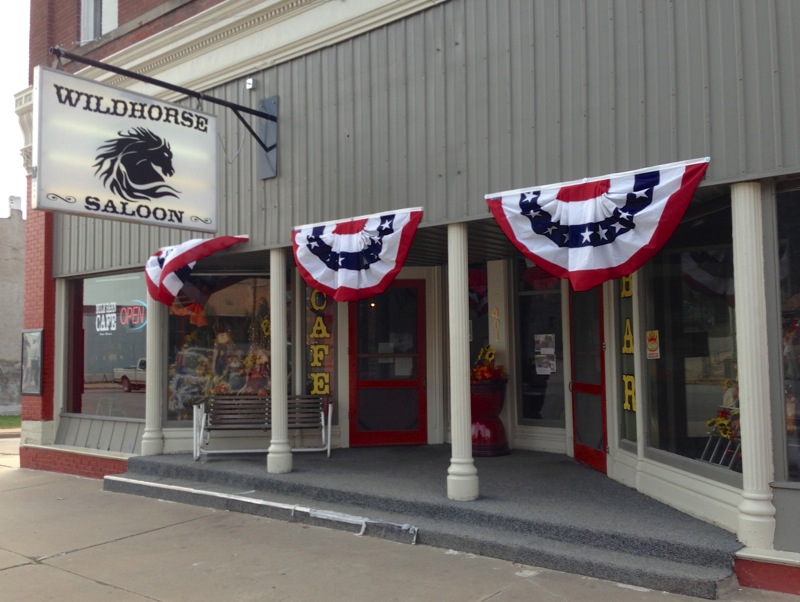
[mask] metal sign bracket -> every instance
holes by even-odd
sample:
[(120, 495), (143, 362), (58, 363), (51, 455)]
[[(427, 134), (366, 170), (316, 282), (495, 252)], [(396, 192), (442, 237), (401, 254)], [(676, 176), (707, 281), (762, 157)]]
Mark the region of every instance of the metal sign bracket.
[[(258, 178), (263, 179), (269, 179), (277, 176), (277, 113), (278, 105), (277, 96), (262, 100), (259, 105), (259, 110), (216, 98), (212, 96), (147, 76), (125, 69), (68, 52), (59, 47), (53, 47), (48, 51), (59, 59), (70, 60), (183, 94), (201, 101), (222, 106), (231, 109), (262, 149), (258, 154)], [(244, 118), (243, 113), (259, 118), (261, 135), (255, 131), (248, 121)]]

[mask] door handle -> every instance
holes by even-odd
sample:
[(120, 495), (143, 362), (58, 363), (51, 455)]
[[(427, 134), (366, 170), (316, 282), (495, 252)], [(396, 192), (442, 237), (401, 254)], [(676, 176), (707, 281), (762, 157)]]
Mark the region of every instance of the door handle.
[(570, 392), (573, 392), (573, 385), (572, 381), (569, 381), (568, 386)]

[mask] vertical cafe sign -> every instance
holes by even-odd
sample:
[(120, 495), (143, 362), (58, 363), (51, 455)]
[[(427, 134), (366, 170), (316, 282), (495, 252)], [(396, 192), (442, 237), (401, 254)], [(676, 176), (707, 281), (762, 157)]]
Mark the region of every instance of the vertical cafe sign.
[(334, 364), (332, 351), (333, 337), (334, 305), (324, 293), (316, 289), (308, 289), (306, 314), (307, 348), (308, 363), (307, 367), (308, 375), (307, 392), (312, 395), (330, 395), (333, 383)]
[(216, 119), (212, 116), (135, 93), (108, 86), (59, 71), (37, 67), (34, 74), (34, 116), (32, 205), (34, 209), (46, 210), (153, 225), (209, 232), (217, 232), (216, 179)]

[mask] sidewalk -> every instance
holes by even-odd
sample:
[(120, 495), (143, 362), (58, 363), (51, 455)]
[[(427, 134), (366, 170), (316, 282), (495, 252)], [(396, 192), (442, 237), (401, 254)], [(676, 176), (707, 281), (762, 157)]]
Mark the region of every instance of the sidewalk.
[[(696, 598), (653, 591), (425, 545), (408, 545), (324, 528), (104, 491), (102, 481), (18, 468), (18, 438), (0, 438), (0, 503), (4, 520), (0, 522), (0, 594), (4, 601), (53, 599), (91, 601), (198, 600), (242, 601), (251, 600), (371, 602), (376, 599), (403, 601), (446, 601), (489, 600), (493, 602), (540, 601), (596, 601), (621, 602), (690, 601)], [(799, 602), (800, 597), (752, 590), (738, 590), (725, 595), (724, 600), (747, 602)]]
[(0, 430), (0, 438), (20, 438), (21, 429), (19, 428), (5, 428)]
[(19, 457), (19, 451), (20, 429), (0, 429), (0, 468), (19, 468), (20, 464)]

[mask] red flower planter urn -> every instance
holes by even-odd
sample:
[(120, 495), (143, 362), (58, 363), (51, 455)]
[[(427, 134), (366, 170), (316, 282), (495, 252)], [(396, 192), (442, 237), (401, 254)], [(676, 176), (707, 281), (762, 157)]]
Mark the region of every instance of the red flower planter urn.
[(471, 399), (472, 445), (473, 456), (481, 457), (507, 455), (510, 451), (505, 430), (499, 415), (503, 408), (506, 384), (506, 380), (489, 380), (471, 384)]

